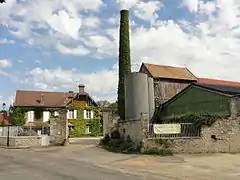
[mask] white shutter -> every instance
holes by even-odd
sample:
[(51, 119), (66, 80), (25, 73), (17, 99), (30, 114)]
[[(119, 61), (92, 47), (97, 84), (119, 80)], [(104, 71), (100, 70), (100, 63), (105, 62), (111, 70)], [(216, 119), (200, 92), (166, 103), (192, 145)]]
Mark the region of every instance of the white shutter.
[(91, 110), (91, 116), (90, 116), (92, 120), (94, 117), (94, 112), (95, 111)]
[(57, 111), (55, 111), (54, 114), (54, 116), (59, 116), (59, 112)]
[(30, 122), (31, 122), (31, 111), (28, 111), (27, 114), (27, 123)]
[(43, 114), (43, 122), (47, 122), (48, 121), (50, 116), (50, 112), (48, 111), (44, 111)]
[(74, 119), (77, 119), (77, 110), (74, 110)]
[(34, 122), (34, 111), (30, 111), (31, 116), (30, 121), (30, 122)]
[(67, 110), (67, 119), (69, 119), (69, 110)]
[(83, 118), (86, 119), (87, 119), (87, 111), (85, 109), (83, 112)]

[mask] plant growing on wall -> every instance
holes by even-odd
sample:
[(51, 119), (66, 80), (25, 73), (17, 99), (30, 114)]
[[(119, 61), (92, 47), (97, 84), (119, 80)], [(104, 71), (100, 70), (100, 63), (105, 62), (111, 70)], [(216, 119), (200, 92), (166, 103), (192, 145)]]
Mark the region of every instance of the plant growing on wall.
[(24, 114), (25, 112), (23, 108), (17, 107), (12, 107), (13, 114), (12, 121), (12, 125), (17, 126), (21, 126), (25, 124), (25, 114)]
[[(67, 108), (70, 110), (72, 109), (77, 110), (77, 118), (69, 121), (74, 127), (74, 129), (70, 131), (70, 136), (72, 137), (91, 136), (95, 136), (95, 137), (100, 135), (100, 125), (101, 127), (100, 120), (100, 112), (98, 107), (92, 106), (79, 106), (71, 105)], [(93, 110), (94, 111), (94, 115), (93, 119), (85, 119), (83, 116), (83, 111), (85, 110), (89, 111)], [(90, 135), (86, 134), (86, 128), (87, 124), (90, 128)]]
[(129, 30), (129, 18), (128, 20), (129, 15), (129, 11), (127, 10), (123, 10), (119, 13), (121, 14), (120, 21), (120, 28), (119, 47), (119, 71), (118, 90), (118, 113), (121, 119), (124, 119), (125, 117), (125, 84), (124, 79), (126, 74), (131, 72), (131, 66), (130, 49)]
[(198, 127), (205, 126), (211, 126), (214, 122), (215, 124), (216, 120), (220, 118), (220, 116), (216, 114), (204, 113), (187, 113), (185, 114), (181, 114), (183, 115), (173, 117), (171, 120), (172, 121), (180, 123), (192, 123)]

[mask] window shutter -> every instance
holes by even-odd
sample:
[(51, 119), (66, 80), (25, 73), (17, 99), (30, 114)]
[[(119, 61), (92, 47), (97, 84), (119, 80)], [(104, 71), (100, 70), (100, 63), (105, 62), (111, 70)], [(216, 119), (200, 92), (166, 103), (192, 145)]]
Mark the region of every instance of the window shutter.
[(43, 114), (43, 122), (47, 122), (48, 121), (50, 116), (50, 112), (48, 111), (44, 111)]
[(67, 110), (67, 119), (69, 119), (69, 110)]
[(33, 122), (34, 120), (34, 111), (30, 111), (29, 114), (30, 112), (30, 121), (28, 122)]
[(57, 111), (55, 111), (54, 114), (54, 116), (59, 116), (59, 112)]
[(95, 111), (91, 110), (91, 114), (90, 118), (93, 119), (94, 117), (94, 112)]
[(86, 119), (87, 119), (87, 111), (85, 109), (83, 112), (83, 118)]
[(74, 119), (77, 119), (77, 110), (74, 110)]
[(28, 111), (27, 114), (27, 122), (30, 122), (31, 120), (31, 111)]

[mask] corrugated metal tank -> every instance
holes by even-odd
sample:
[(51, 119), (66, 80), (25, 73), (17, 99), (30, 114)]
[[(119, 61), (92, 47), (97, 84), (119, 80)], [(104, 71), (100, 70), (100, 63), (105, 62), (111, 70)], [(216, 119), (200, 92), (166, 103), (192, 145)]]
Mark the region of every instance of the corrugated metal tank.
[(131, 73), (127, 75), (126, 74), (125, 85), (125, 118), (126, 120), (131, 119), (140, 119), (141, 117), (141, 113), (145, 113), (149, 114), (149, 103), (148, 96), (149, 98), (148, 91), (148, 78), (147, 74), (141, 73), (135, 72), (137, 73)]
[(149, 120), (151, 121), (154, 114), (155, 109), (155, 105), (154, 92), (154, 82), (153, 78), (149, 77), (148, 78), (148, 93), (149, 109)]

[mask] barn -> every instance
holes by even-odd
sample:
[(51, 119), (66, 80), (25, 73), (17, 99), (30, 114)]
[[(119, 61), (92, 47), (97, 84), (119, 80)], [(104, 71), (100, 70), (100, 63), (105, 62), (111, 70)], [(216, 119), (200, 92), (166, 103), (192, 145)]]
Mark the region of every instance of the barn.
[(188, 113), (212, 113), (217, 114), (220, 116), (240, 115), (240, 86), (219, 85), (213, 84), (209, 84), (193, 83), (174, 96), (169, 100), (161, 105), (160, 111), (158, 111), (158, 115), (159, 119), (168, 119), (180, 115)]
[(197, 78), (185, 67), (175, 67), (171, 66), (157, 65), (145, 63), (142, 63), (139, 72), (147, 74), (154, 79), (154, 93), (156, 105), (157, 106), (169, 100), (170, 99), (193, 82), (197, 82)]

